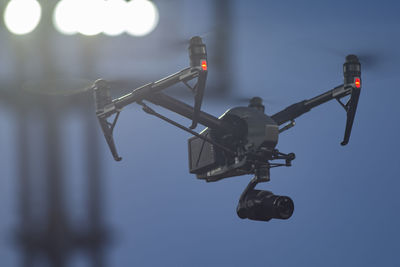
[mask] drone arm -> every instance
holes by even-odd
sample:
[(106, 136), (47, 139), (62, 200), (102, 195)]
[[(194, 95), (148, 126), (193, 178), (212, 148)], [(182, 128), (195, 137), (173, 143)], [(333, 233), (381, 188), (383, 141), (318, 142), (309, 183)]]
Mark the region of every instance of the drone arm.
[(305, 113), (309, 111), (313, 108), (320, 105), (333, 99), (339, 99), (352, 93), (352, 87), (348, 86), (344, 87), (344, 85), (340, 85), (340, 86), (328, 91), (313, 98), (296, 103), (273, 115), (271, 117), (279, 126), (289, 121), (291, 121)]
[[(109, 104), (104, 106), (102, 110), (96, 114), (100, 118), (106, 118), (121, 110), (124, 107), (132, 103), (147, 100), (155, 104), (163, 107), (190, 119), (193, 119), (196, 113), (196, 107), (194, 108), (174, 98), (160, 92), (161, 91), (177, 83), (190, 80), (199, 76), (202, 73), (196, 68), (188, 68), (156, 82), (147, 84), (132, 91), (132, 92), (114, 100)], [(202, 111), (198, 111), (197, 117), (199, 123), (208, 127), (217, 129), (226, 128), (218, 118)]]
[[(141, 101), (150, 95), (161, 91), (171, 86), (180, 82), (186, 82), (195, 78), (198, 77), (201, 71), (199, 67), (190, 67), (181, 71), (164, 78), (158, 81), (151, 83), (146, 84), (140, 87), (135, 89), (130, 93), (120, 97), (112, 100), (109, 92), (109, 86), (107, 82), (103, 80), (99, 80), (94, 83), (94, 88), (108, 88), (104, 91), (109, 95), (106, 100), (102, 94), (96, 98), (98, 103), (96, 109), (96, 113), (99, 118), (106, 118), (118, 112), (123, 108), (128, 105), (132, 103)], [(104, 90), (98, 90), (99, 92)]]
[[(160, 92), (155, 94), (150, 95), (144, 99), (156, 104), (192, 120), (195, 113), (195, 109), (191, 106), (174, 98)], [(232, 131), (231, 126), (225, 122), (217, 118), (212, 115), (202, 111), (199, 111), (197, 117), (198, 115), (198, 122), (203, 125), (213, 129), (216, 129), (228, 132)]]
[(289, 121), (291, 121), (305, 113), (309, 111), (310, 109), (306, 107), (305, 102), (308, 100), (303, 100), (303, 101), (296, 103), (273, 115), (270, 117), (279, 125), (281, 125)]
[[(313, 108), (331, 100), (336, 99), (341, 105), (345, 110), (347, 114), (346, 126), (343, 140), (341, 143), (343, 146), (347, 144), (349, 140), (359, 99), (361, 85), (360, 78), (357, 76), (354, 80), (355, 82), (351, 84), (341, 85), (335, 88), (313, 98), (296, 103), (277, 113), (270, 117), (279, 125), (281, 125), (289, 121), (292, 121), (296, 118), (309, 111)], [(349, 100), (345, 105), (339, 100), (347, 95), (351, 95)]]
[[(188, 118), (192, 118), (192, 124), (189, 129), (194, 129), (199, 122), (207, 126), (221, 129), (223, 128), (217, 118), (200, 111), (207, 77), (207, 56), (206, 47), (203, 43), (200, 37), (196, 36), (190, 39), (189, 51), (190, 67), (155, 82), (147, 84), (134, 90), (130, 93), (119, 98), (111, 100), (110, 87), (106, 81), (100, 80), (96, 81), (93, 87), (96, 106), (96, 114), (98, 118), (105, 137), (115, 160), (122, 160), (117, 154), (113, 138), (113, 130), (119, 114), (123, 107), (135, 102), (143, 105), (143, 99), (151, 100), (152, 96), (160, 94), (158, 97), (154, 97), (153, 102), (154, 102)], [(162, 97), (161, 91), (179, 82), (183, 82), (188, 87), (195, 93), (194, 106), (193, 108), (184, 103), (169, 97)], [(196, 85), (192, 88), (187, 82), (198, 77)], [(113, 123), (108, 123), (107, 118), (114, 114), (117, 114)], [(146, 110), (151, 111), (148, 107)]]
[(196, 67), (192, 67), (183, 70), (177, 73), (173, 74), (158, 81), (151, 83), (145, 85), (133, 90), (132, 92), (128, 94), (116, 99), (112, 101), (114, 105), (118, 110), (132, 103), (137, 102), (143, 100), (147, 96), (151, 95), (151, 94), (159, 92), (171, 86), (180, 82), (186, 82), (195, 78), (199, 76), (200, 70)]
[[(185, 117), (193, 120), (192, 127), (198, 122), (208, 127), (225, 131), (232, 131), (230, 125), (207, 113), (200, 111), (200, 107), (202, 99), (202, 91), (205, 85), (206, 73), (203, 68), (194, 66), (186, 69), (155, 82), (146, 84), (119, 98), (111, 100), (110, 89), (108, 83), (102, 79), (95, 82), (94, 87), (96, 103), (96, 114), (98, 118), (105, 137), (114, 158), (117, 161), (121, 160), (116, 150), (113, 137), (113, 128), (118, 117), (115, 118), (113, 123), (109, 123), (106, 119), (114, 114), (118, 115), (122, 108), (132, 103), (139, 103), (143, 100), (147, 100), (157, 105), (161, 106)], [(196, 106), (192, 107), (178, 100), (161, 93), (161, 91), (179, 82), (186, 82), (198, 77), (197, 91), (199, 95), (196, 94), (195, 105)]]
[[(190, 67), (156, 82), (148, 84), (135, 90), (131, 93), (113, 101), (115, 105), (115, 107), (119, 109), (133, 102), (139, 102), (147, 96), (161, 91), (177, 83), (182, 82), (187, 86), (194, 91), (195, 94), (193, 114), (191, 116), (192, 122), (191, 129), (194, 129), (199, 121), (199, 115), (203, 98), (207, 77), (207, 57), (206, 46), (200, 37), (196, 36), (192, 38), (191, 37), (189, 49)], [(197, 77), (198, 79), (196, 84), (193, 89), (186, 82)]]

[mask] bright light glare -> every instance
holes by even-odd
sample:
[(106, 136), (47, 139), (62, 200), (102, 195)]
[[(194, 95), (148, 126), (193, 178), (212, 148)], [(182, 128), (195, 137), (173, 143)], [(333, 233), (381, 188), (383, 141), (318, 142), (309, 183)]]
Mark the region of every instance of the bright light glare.
[[(102, 32), (103, 28), (103, 20), (107, 20), (107, 17), (103, 17), (104, 11), (104, 0), (80, 0), (77, 9), (76, 16), (78, 28), (77, 29), (78, 32), (84, 35), (91, 36), (96, 35)], [(75, 0), (73, 1), (79, 1)]]
[(143, 36), (149, 34), (157, 25), (159, 17), (158, 11), (156, 6), (151, 2), (147, 0), (133, 0), (128, 3), (126, 17), (126, 23), (127, 21), (126, 29), (127, 33), (136, 36)]
[(41, 16), (41, 7), (39, 3), (35, 0), (13, 0), (8, 3), (6, 8), (4, 12), (4, 21), (9, 31), (15, 34), (20, 35), (26, 34), (32, 32), (36, 27), (39, 23)]
[[(78, 33), (89, 36), (98, 34), (102, 32), (107, 35), (114, 36), (119, 35), (125, 32), (135, 36), (142, 36), (150, 33), (157, 25), (159, 17), (157, 7), (151, 2), (147, 0), (134, 0), (127, 2), (124, 0), (60, 0), (56, 6), (53, 15), (53, 22), (56, 29), (60, 32), (68, 35)], [(35, 0), (12, 0), (15, 1), (37, 1)]]
[(74, 34), (78, 32), (84, 35), (90, 36), (98, 34), (103, 30), (103, 26), (105, 18), (103, 16), (105, 9), (105, 0), (61, 0), (56, 6), (53, 15), (53, 22), (56, 29), (61, 33), (69, 35)]
[(53, 23), (56, 29), (60, 32), (67, 35), (71, 35), (77, 33), (77, 21), (75, 16), (77, 8), (78, 6), (79, 8), (79, 3), (75, 0), (63, 0), (58, 2), (55, 8), (53, 15)]
[(126, 12), (127, 4), (124, 0), (106, 0), (104, 6), (104, 13), (105, 17), (103, 27), (103, 33), (107, 35), (114, 36), (122, 34), (125, 30), (125, 17)]

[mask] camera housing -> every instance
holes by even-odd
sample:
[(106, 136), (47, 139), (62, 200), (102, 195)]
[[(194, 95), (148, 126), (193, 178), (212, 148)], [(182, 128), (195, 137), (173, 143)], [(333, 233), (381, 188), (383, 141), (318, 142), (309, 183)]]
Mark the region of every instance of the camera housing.
[(294, 203), (290, 197), (284, 196), (274, 195), (271, 191), (259, 190), (252, 189), (247, 192), (245, 196), (240, 199), (237, 208), (237, 213), (239, 217), (243, 219), (247, 218), (251, 220), (264, 221), (268, 221), (272, 219), (289, 219), (293, 213), (294, 209)]

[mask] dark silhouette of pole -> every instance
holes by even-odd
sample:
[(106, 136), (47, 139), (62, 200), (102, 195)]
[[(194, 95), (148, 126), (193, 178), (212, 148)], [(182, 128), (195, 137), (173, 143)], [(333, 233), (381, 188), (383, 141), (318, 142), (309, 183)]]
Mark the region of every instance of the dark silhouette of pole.
[[(21, 254), (21, 266), (25, 267), (36, 266), (50, 266), (59, 267), (70, 266), (72, 257), (78, 252), (83, 252), (93, 267), (104, 267), (105, 247), (108, 241), (108, 235), (103, 222), (101, 180), (102, 175), (100, 163), (101, 158), (96, 137), (98, 128), (91, 95), (65, 96), (60, 95), (50, 96), (42, 93), (49, 90), (55, 91), (59, 88), (35, 88), (38, 90), (29, 93), (21, 89), (21, 85), (28, 77), (24, 66), (25, 55), (32, 53), (40, 55), (41, 60), (36, 67), (40, 69), (42, 74), (38, 79), (43, 81), (52, 80), (60, 75), (51, 52), (55, 49), (53, 41), (55, 32), (51, 24), (51, 13), (57, 1), (51, 1), (47, 3), (41, 3), (43, 8), (43, 17), (38, 29), (31, 35), (18, 39), (14, 36), (10, 37), (16, 45), (15, 52), (17, 77), (12, 86), (18, 89), (13, 92), (14, 107), (17, 114), (18, 124), (17, 134), (18, 142), (17, 166), (18, 170), (18, 205), (19, 222), (17, 232), (17, 239)], [(76, 226), (71, 223), (71, 207), (67, 205), (71, 193), (66, 185), (69, 179), (63, 171), (64, 167), (62, 141), (65, 136), (62, 131), (63, 120), (70, 112), (76, 112), (80, 114), (79, 118), (84, 121), (83, 150), (84, 169), (86, 185), (85, 189), (87, 202), (80, 204), (85, 206), (85, 224)], [(36, 115), (37, 123), (43, 127), (42, 135), (33, 135), (32, 112)], [(87, 64), (86, 69), (91, 69), (90, 53), (83, 53), (86, 57), (81, 60)], [(31, 172), (31, 165), (39, 160), (40, 174)], [(32, 151), (32, 144), (43, 144), (38, 151)], [(35, 212), (39, 207), (44, 212)], [(65, 83), (62, 88), (69, 87)], [(39, 206), (36, 198), (40, 198)]]

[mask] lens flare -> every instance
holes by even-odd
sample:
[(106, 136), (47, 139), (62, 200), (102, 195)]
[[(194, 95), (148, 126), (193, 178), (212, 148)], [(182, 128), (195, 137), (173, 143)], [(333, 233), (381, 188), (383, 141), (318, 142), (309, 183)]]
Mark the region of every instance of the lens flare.
[(41, 15), (41, 7), (39, 3), (35, 0), (13, 0), (8, 3), (4, 12), (4, 21), (9, 31), (15, 34), (20, 35), (27, 34), (31, 32), (36, 28), (40, 21)]
[(127, 24), (126, 25), (126, 32), (131, 35), (136, 36), (143, 36), (148, 34), (154, 30), (158, 23), (159, 17), (158, 11), (156, 6), (151, 2), (147, 0), (133, 0), (128, 3), (127, 7), (126, 20)]
[(74, 0), (63, 0), (58, 2), (55, 8), (53, 15), (53, 23), (55, 27), (60, 33), (68, 35), (76, 34), (77, 32), (78, 24), (77, 26), (77, 21), (75, 17), (75, 13), (78, 8), (78, 1)]
[(77, 30), (80, 33), (87, 36), (93, 36), (98, 34), (103, 31), (103, 24), (104, 16), (103, 18), (104, 10), (104, 1), (98, 0), (86, 0), (82, 1), (79, 1), (79, 7), (76, 12), (77, 24), (78, 25)]
[(104, 14), (103, 33), (110, 36), (116, 36), (121, 34), (125, 31), (126, 25), (125, 27), (126, 21), (126, 15), (127, 2), (120, 0), (106, 0), (104, 6)]

